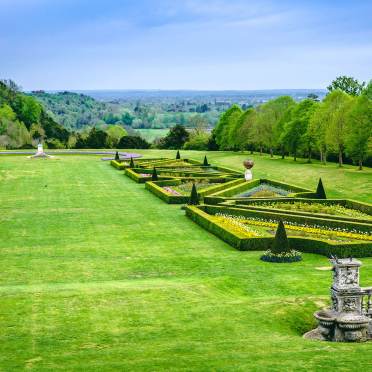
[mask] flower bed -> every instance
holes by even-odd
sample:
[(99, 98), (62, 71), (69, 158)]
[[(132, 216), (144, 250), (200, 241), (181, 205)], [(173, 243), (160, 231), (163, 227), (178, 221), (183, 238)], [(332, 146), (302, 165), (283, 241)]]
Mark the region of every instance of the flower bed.
[[(349, 242), (360, 240), (366, 242), (372, 241), (372, 236), (370, 232), (358, 231), (354, 229), (350, 230), (337, 228), (332, 228), (325, 226), (301, 224), (288, 221), (283, 221), (289, 236), (315, 237), (324, 240), (336, 242), (342, 241)], [(224, 223), (229, 224), (234, 228), (239, 227), (240, 231), (248, 237), (257, 236), (273, 236), (275, 233), (275, 229), (277, 225), (276, 221), (254, 218), (247, 219), (243, 217), (228, 215), (217, 213), (213, 218)], [(263, 228), (259, 230), (255, 229), (255, 235), (252, 235), (252, 226)]]
[(301, 211), (315, 213), (325, 214), (335, 216), (354, 217), (352, 218), (368, 219), (372, 220), (372, 216), (357, 210), (345, 207), (339, 204), (329, 204), (313, 202), (309, 203), (309, 202), (296, 201), (296, 202), (272, 202), (268, 202), (258, 203), (253, 203), (249, 206), (256, 207), (263, 207), (273, 209), (282, 209), (290, 211)]
[[(372, 247), (371, 224), (365, 224), (335, 221), (328, 225), (328, 220), (312, 219), (307, 223), (301, 218), (285, 215), (285, 218), (290, 220), (283, 221), (287, 232), (290, 248), (301, 252), (322, 254), (327, 256), (334, 255), (341, 257), (372, 257)], [(236, 248), (240, 250), (260, 250), (265, 251), (269, 249), (273, 243), (278, 220), (269, 218), (266, 212), (247, 211), (229, 207), (210, 205), (202, 205), (198, 206), (186, 206), (186, 215), (200, 225)], [(244, 213), (240, 217), (239, 213)], [(282, 219), (282, 215), (277, 217)]]
[(294, 193), (294, 191), (289, 189), (285, 189), (278, 186), (274, 186), (268, 183), (261, 183), (261, 184), (249, 190), (238, 194), (233, 196), (239, 197), (243, 197), (264, 198), (273, 198), (278, 197), (287, 196), (290, 194)]

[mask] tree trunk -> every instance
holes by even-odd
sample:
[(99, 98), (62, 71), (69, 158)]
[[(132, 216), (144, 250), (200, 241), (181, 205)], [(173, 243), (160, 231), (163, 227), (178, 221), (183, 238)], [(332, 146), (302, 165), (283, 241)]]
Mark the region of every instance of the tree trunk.
[(339, 157), (338, 155), (339, 159), (339, 167), (342, 167), (343, 163), (342, 154), (342, 150), (340, 147), (339, 152)]
[(281, 151), (281, 156), (283, 160), (285, 157), (285, 151), (284, 146), (282, 146)]
[(262, 155), (262, 151), (263, 151), (261, 144), (260, 146), (260, 157)]
[(320, 162), (323, 163), (323, 152), (324, 151), (320, 150)]
[(294, 161), (297, 161), (297, 154), (295, 150), (293, 156), (294, 154)]
[(270, 148), (270, 157), (273, 158), (273, 150), (274, 149)]
[(360, 170), (364, 169), (362, 167), (362, 160), (360, 159), (358, 163), (359, 165), (358, 169)]
[(326, 165), (327, 161), (327, 154), (326, 149), (323, 154), (323, 164)]
[(311, 148), (309, 148), (308, 151), (308, 161), (306, 162), (311, 163)]

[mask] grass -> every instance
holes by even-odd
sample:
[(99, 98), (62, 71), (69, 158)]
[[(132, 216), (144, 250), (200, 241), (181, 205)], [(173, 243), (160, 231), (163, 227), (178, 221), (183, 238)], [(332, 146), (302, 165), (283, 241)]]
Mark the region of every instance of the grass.
[[(159, 370), (289, 371), (366, 370), (371, 366), (372, 343), (360, 344), (322, 343), (303, 339), (302, 334), (315, 326), (312, 312), (329, 304), (330, 271), (321, 270), (329, 265), (327, 258), (304, 253), (302, 262), (290, 264), (272, 264), (259, 261), (262, 252), (238, 252), (185, 217), (179, 206), (168, 205), (95, 156), (64, 156), (51, 160), (29, 160), (22, 156), (5, 156), (0, 158), (0, 295), (0, 371), (10, 371), (22, 369), (91, 371), (112, 370), (154, 371)], [(371, 171), (358, 172), (348, 167), (339, 171), (333, 164), (326, 167), (255, 158), (254, 176), (268, 176), (270, 169), (274, 174), (270, 177), (304, 186), (316, 186), (315, 174), (320, 170), (327, 190), (331, 195), (339, 193), (338, 185), (347, 179), (346, 196), (366, 201)], [(248, 155), (210, 153), (207, 160), (239, 169), (241, 162)], [(371, 285), (372, 262), (371, 258), (363, 260), (361, 285)], [(151, 151), (148, 156), (169, 155), (173, 153)], [(299, 177), (280, 175), (279, 168)], [(204, 153), (192, 153), (192, 157), (202, 159)]]

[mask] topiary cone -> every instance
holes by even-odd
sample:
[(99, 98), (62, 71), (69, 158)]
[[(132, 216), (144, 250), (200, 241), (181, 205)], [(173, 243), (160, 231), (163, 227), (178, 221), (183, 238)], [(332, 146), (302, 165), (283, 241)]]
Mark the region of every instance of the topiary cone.
[(118, 151), (116, 151), (115, 157), (115, 161), (119, 161), (120, 159)]
[(291, 251), (288, 240), (284, 224), (282, 220), (280, 220), (278, 224), (278, 225), (274, 241), (272, 246), (270, 249), (272, 253), (277, 254), (281, 253), (290, 252)]
[(199, 203), (199, 198), (196, 187), (196, 186), (194, 182), (192, 188), (191, 192), (190, 197), (188, 204), (191, 205), (198, 205)]
[(203, 166), (209, 166), (208, 159), (207, 161), (207, 156), (205, 155), (203, 163)]
[(130, 159), (130, 163), (129, 167), (132, 168), (134, 168), (135, 167), (134, 162), (132, 156)]
[(322, 180), (320, 177), (319, 180), (316, 192), (317, 198), (321, 199), (325, 199), (327, 198), (326, 195), (323, 185)]
[(179, 150), (177, 150), (176, 159), (181, 159), (180, 153)]
[(157, 181), (158, 179), (158, 177), (157, 172), (155, 166), (153, 169), (151, 180), (153, 181)]

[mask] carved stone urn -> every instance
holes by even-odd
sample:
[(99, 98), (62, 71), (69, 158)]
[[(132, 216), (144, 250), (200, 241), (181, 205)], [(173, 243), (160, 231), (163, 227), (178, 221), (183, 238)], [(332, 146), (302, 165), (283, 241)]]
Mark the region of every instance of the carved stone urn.
[(252, 169), (254, 165), (254, 161), (251, 159), (247, 159), (243, 161), (243, 164), (246, 169), (245, 174), (245, 180), (248, 181), (252, 180), (253, 178), (252, 172), (251, 169)]

